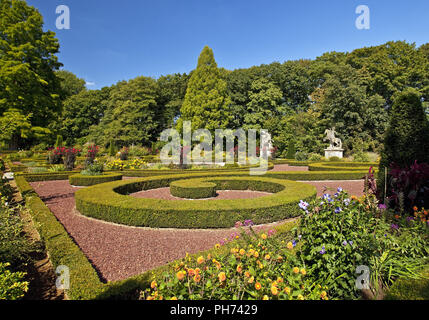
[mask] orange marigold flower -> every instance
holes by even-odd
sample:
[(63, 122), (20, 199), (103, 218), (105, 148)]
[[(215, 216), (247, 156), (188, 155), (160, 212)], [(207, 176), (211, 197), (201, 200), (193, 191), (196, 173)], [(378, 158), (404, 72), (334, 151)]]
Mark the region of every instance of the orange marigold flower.
[(245, 277), (249, 278), (251, 275), (247, 270), (245, 273)]
[(225, 272), (220, 272), (218, 276), (220, 282), (224, 282), (226, 280), (226, 276)]
[(266, 260), (270, 260), (271, 258), (271, 257), (268, 253), (265, 257)]
[(182, 270), (178, 272), (177, 271), (176, 275), (179, 281), (183, 280), (186, 274), (186, 271)]
[(240, 249), (239, 252), (240, 255), (243, 255), (247, 252), (243, 249)]
[(266, 238), (267, 240), (267, 236), (264, 232), (261, 236), (261, 238), (265, 240)]
[(220, 244), (219, 243), (215, 245), (215, 248), (218, 249), (220, 248)]
[(279, 283), (282, 283), (283, 281), (284, 280), (280, 277), (278, 277), (276, 281)]
[(194, 269), (188, 269), (187, 271), (189, 276), (191, 276), (191, 277), (195, 275), (195, 273)]
[(195, 268), (195, 274), (199, 274), (201, 270), (199, 269), (201, 268)]
[(278, 293), (278, 288), (277, 287), (273, 285), (272, 287), (271, 285), (271, 292), (273, 295), (277, 295)]
[(301, 273), (302, 275), (306, 275), (306, 270), (305, 269), (301, 269)]
[(150, 285), (153, 290), (156, 286), (157, 288), (157, 283), (154, 279), (151, 283), (151, 285)]
[(284, 290), (287, 295), (289, 295), (291, 291), (292, 290), (288, 287), (284, 287), (286, 288)]
[(153, 300), (156, 298), (152, 296), (149, 296), (145, 299), (148, 300)]
[(200, 283), (201, 278), (202, 277), (198, 274), (196, 274), (193, 278), (194, 281), (198, 283), (199, 281)]
[(292, 242), (288, 242), (287, 244), (287, 248), (291, 250), (292, 248), (293, 250), (293, 243)]
[(324, 299), (327, 297), (327, 292), (326, 291), (322, 291), (321, 294), (321, 298)]
[(293, 270), (294, 273), (297, 274), (301, 271), (300, 270), (298, 267), (294, 267)]
[(260, 290), (262, 287), (262, 285), (258, 282), (255, 283), (255, 288), (256, 290)]
[(259, 252), (257, 251), (254, 252), (254, 257), (257, 258), (259, 257)]
[(252, 276), (248, 279), (248, 283), (251, 284), (254, 282), (254, 277)]
[(202, 256), (201, 256), (197, 258), (197, 263), (200, 264), (204, 263), (205, 261), (204, 257)]
[(242, 266), (240, 265), (238, 265), (236, 269), (236, 270), (238, 273), (242, 273)]

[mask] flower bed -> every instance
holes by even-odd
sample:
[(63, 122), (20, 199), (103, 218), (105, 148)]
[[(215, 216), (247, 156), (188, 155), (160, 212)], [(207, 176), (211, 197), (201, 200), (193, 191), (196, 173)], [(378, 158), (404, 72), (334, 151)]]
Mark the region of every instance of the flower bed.
[(272, 222), (296, 216), (300, 213), (296, 205), (300, 199), (313, 199), (316, 194), (316, 189), (312, 186), (306, 184), (284, 180), (268, 178), (243, 176), (237, 177), (222, 175), (222, 177), (210, 177), (200, 176), (201, 180), (216, 183), (216, 189), (233, 190), (249, 190), (270, 192), (275, 194), (260, 198), (251, 199), (219, 200), (214, 203), (203, 200), (185, 202), (178, 200), (167, 200), (135, 198), (126, 195), (138, 191), (164, 187), (168, 187), (172, 181), (199, 177), (195, 175), (172, 175), (168, 176), (149, 177), (136, 180), (119, 181), (91, 187), (76, 192), (76, 207), (82, 214), (102, 220), (133, 226), (162, 227), (189, 228), (221, 228), (232, 227), (236, 221), (250, 219), (259, 224)]
[(194, 199), (198, 199), (214, 197), (216, 194), (216, 184), (211, 182), (197, 181), (192, 179), (188, 180), (182, 180), (174, 181), (170, 183), (170, 191), (171, 195), (181, 198)]
[(77, 174), (69, 176), (69, 181), (71, 185), (76, 186), (90, 186), (102, 183), (120, 180), (122, 179), (122, 174), (114, 173), (102, 173), (104, 174), (96, 175), (89, 175)]

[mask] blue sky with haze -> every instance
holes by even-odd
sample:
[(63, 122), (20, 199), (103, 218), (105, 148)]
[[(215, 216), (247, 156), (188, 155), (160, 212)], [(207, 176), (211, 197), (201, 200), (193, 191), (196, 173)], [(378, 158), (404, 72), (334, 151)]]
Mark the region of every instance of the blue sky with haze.
[[(429, 0), (394, 1), (380, 0), (357, 1), (353, 0), (331, 0), (327, 1), (305, 0), (257, 0), (155, 0), (125, 0), (119, 1), (99, 0), (26, 0), (29, 4), (37, 8), (44, 16), (45, 28), (56, 32), (61, 46), (59, 59), (64, 65), (64, 69), (71, 71), (91, 84), (88, 88), (95, 89), (111, 85), (122, 80), (128, 80), (141, 75), (155, 77), (168, 74), (188, 72), (195, 68), (198, 56), (205, 44), (213, 49), (218, 66), (231, 70), (250, 66), (303, 58), (314, 58), (328, 51), (349, 51), (361, 47), (381, 44), (391, 40), (405, 40), (418, 46), (429, 41)], [(66, 5), (70, 8), (71, 30), (57, 30), (55, 26), (57, 15), (55, 11), (58, 5)], [(358, 30), (355, 26), (355, 21), (358, 16), (355, 12), (356, 7), (362, 4), (370, 7), (370, 30)]]

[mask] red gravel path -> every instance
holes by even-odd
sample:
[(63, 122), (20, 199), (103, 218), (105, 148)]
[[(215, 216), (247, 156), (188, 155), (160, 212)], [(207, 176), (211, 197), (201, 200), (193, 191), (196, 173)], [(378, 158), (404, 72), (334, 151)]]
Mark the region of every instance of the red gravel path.
[[(214, 200), (237, 199), (245, 199), (256, 198), (266, 196), (273, 193), (262, 192), (258, 191), (242, 190), (218, 190), (216, 197), (205, 199), (208, 200)], [(142, 191), (131, 194), (129, 195), (138, 198), (151, 198), (167, 200), (191, 200), (177, 197), (171, 195), (169, 186), (164, 188), (160, 188)], [(204, 199), (198, 199), (201, 200), (206, 200)]]
[(306, 166), (291, 166), (287, 164), (276, 164), (272, 170), (269, 170), (273, 172), (286, 171), (308, 171), (308, 167)]
[[(331, 195), (336, 192), (338, 187), (342, 188), (349, 193), (349, 195), (361, 196), (365, 193), (363, 192), (364, 186), (364, 180), (337, 180), (335, 181), (300, 181), (302, 182), (310, 184), (316, 187), (317, 191), (317, 195), (320, 196), (324, 193), (330, 193)], [(326, 187), (328, 189), (325, 191)]]
[[(193, 253), (208, 249), (238, 230), (234, 228), (217, 230), (215, 229), (209, 230), (160, 229), (131, 227), (113, 224), (89, 218), (78, 214), (75, 209), (74, 192), (80, 188), (71, 187), (67, 180), (49, 181), (31, 183), (31, 185), (66, 229), (98, 271), (102, 279), (110, 281), (124, 279), (185, 256), (186, 252)], [(274, 224), (255, 228), (259, 230), (271, 228)]]

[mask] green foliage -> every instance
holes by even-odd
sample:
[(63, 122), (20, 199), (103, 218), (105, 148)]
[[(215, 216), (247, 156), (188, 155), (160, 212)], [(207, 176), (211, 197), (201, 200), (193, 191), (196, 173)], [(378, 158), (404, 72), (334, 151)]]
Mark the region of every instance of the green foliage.
[(28, 282), (24, 281), (26, 274), (23, 272), (12, 272), (6, 268), (9, 267), (9, 263), (0, 263), (0, 300), (17, 300), (23, 297), (28, 290)]
[(70, 175), (69, 178), (69, 183), (74, 186), (90, 186), (102, 183), (120, 180), (122, 180), (122, 174), (113, 173), (91, 174), (85, 174), (81, 173), (81, 174)]
[(332, 156), (334, 157), (329, 157), (328, 161), (329, 160), (331, 162), (337, 162), (341, 161), (341, 158), (340, 158), (336, 156)]
[(386, 196), (384, 195), (385, 175), (385, 168), (389, 168), (392, 162), (403, 168), (411, 166), (416, 161), (429, 163), (429, 153), (426, 151), (429, 150), (429, 123), (423, 111), (420, 94), (415, 89), (407, 89), (395, 96), (389, 120), (389, 126), (385, 136), (384, 149), (381, 154), (380, 167), (377, 183), (378, 186), (380, 199), (390, 195), (389, 189)]
[(60, 164), (56, 165), (52, 165), (48, 170), (48, 172), (61, 172), (66, 171), (66, 169), (63, 164)]
[(210, 130), (214, 130), (220, 128), (228, 128), (232, 118), (228, 111), (230, 100), (227, 93), (227, 83), (222, 77), (214, 58), (212, 49), (207, 46), (203, 48), (199, 57), (197, 67), (193, 72), (189, 80), (184, 101), (180, 110), (181, 116), (177, 123), (177, 127), (180, 131), (183, 127), (183, 121), (187, 120), (192, 121), (192, 130), (203, 128)]
[(322, 157), (320, 154), (312, 153), (311, 153), (308, 158), (309, 161), (319, 161), (323, 158)]
[(62, 147), (63, 147), (63, 137), (61, 135), (57, 135), (57, 138), (55, 144), (55, 148)]
[(295, 153), (295, 160), (300, 161), (304, 161), (308, 160), (308, 154), (304, 152), (299, 151)]
[(191, 199), (195, 199), (210, 198), (216, 196), (216, 184), (211, 182), (207, 182), (192, 179), (188, 180), (182, 180), (174, 181), (170, 183), (170, 191), (171, 195), (181, 198)]
[[(234, 225), (235, 221), (250, 219), (257, 223), (265, 223), (276, 221), (295, 216), (298, 212), (296, 205), (299, 198), (312, 199), (316, 193), (314, 186), (301, 183), (276, 179), (253, 177), (231, 177), (227, 175), (220, 177), (207, 177), (207, 174), (196, 175), (173, 175), (162, 177), (150, 177), (137, 180), (112, 182), (79, 190), (75, 193), (77, 209), (84, 215), (111, 222), (137, 226), (188, 228), (213, 228), (230, 227)], [(206, 177), (203, 181), (216, 182), (216, 189), (239, 190), (256, 190), (270, 192), (276, 193), (263, 198), (209, 201), (201, 200), (189, 201), (136, 198), (126, 195), (131, 193), (153, 188), (168, 187), (173, 180), (191, 178)]]
[(414, 270), (425, 263), (423, 259), (428, 254), (427, 243), (428, 239), (422, 229), (426, 228), (419, 222), (421, 227), (413, 225), (409, 227), (393, 225), (378, 207), (374, 195), (365, 197), (361, 200), (350, 198), (348, 194), (339, 189), (334, 196), (325, 195), (311, 205), (304, 208), (308, 214), (304, 215), (296, 231), (296, 235), (300, 235), (303, 241), (297, 254), (303, 259), (308, 266), (309, 273), (314, 281), (319, 281), (329, 287), (329, 293), (331, 297), (343, 299), (357, 298), (359, 294), (355, 285), (357, 277), (356, 270), (358, 265), (367, 265), (371, 271), (370, 280), (370, 288), (373, 295), (377, 297), (400, 276), (416, 276)]
[(59, 70), (55, 72), (56, 76), (60, 79), (61, 83), (62, 95), (62, 100), (64, 100), (71, 96), (76, 95), (83, 91), (86, 91), (85, 80), (79, 78), (71, 72), (66, 70)]
[(229, 252), (218, 245), (213, 253), (197, 255), (199, 257), (188, 257), (179, 261), (161, 275), (155, 276), (151, 283), (151, 287), (141, 293), (141, 298), (149, 300), (169, 299), (186, 300), (221, 300), (225, 299), (232, 300), (315, 300), (328, 299), (326, 292), (320, 285), (309, 280), (305, 265), (295, 257), (292, 248), (288, 249), (281, 237), (271, 235), (274, 230), (270, 230), (270, 237), (265, 234), (257, 235), (250, 226), (250, 230), (244, 229), (241, 233), (240, 241), (231, 243)]
[(90, 176), (99, 175), (103, 174), (104, 169), (104, 165), (101, 163), (91, 163), (93, 164), (88, 164), (85, 168), (85, 170), (81, 171), (81, 175), (86, 175)]
[(114, 140), (111, 140), (109, 146), (109, 153), (108, 151), (109, 156), (113, 157), (114, 156), (116, 155), (116, 149), (115, 145)]
[(295, 159), (296, 149), (295, 144), (295, 140), (291, 139), (289, 142), (289, 143), (286, 155), (285, 157), (288, 159)]
[(43, 31), (43, 18), (35, 8), (27, 5), (25, 1), (17, 0), (18, 1), (4, 0), (0, 4), (0, 34), (9, 36), (0, 38), (0, 117), (4, 118), (7, 113), (13, 113), (13, 118), (9, 119), (20, 125), (14, 125), (10, 147), (15, 148), (22, 144), (23, 138), (31, 138), (28, 134), (22, 135), (23, 131), (33, 130), (46, 134), (49, 123), (56, 118), (61, 107), (60, 94), (60, 81), (55, 72), (61, 65), (58, 61), (56, 55), (59, 49), (59, 44), (52, 31)]

